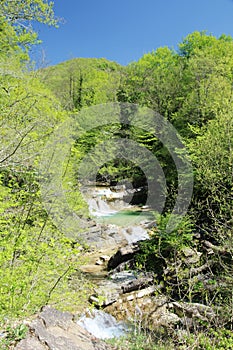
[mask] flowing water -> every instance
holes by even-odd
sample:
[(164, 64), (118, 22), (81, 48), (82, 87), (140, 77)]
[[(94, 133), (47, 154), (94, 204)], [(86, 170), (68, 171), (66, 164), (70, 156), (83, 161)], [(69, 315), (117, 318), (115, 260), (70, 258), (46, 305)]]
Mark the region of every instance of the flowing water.
[(111, 188), (106, 187), (90, 186), (87, 190), (87, 188), (83, 191), (83, 195), (88, 203), (90, 213), (96, 217), (107, 217), (117, 213), (121, 210), (129, 207), (129, 204), (123, 201), (123, 198), (125, 194), (124, 190), (120, 192), (114, 192), (109, 189)]
[(136, 225), (146, 221), (146, 222), (151, 221), (154, 219), (153, 214), (149, 211), (140, 210), (139, 208), (132, 208), (131, 210), (127, 209), (124, 210), (124, 209), (117, 212), (113, 213), (110, 215), (103, 215), (99, 217), (98, 217), (97, 221), (106, 224), (112, 224), (125, 227), (126, 226)]
[(113, 316), (100, 310), (92, 309), (94, 310), (89, 310), (87, 311), (87, 315), (84, 315), (76, 322), (90, 333), (96, 337), (100, 339), (108, 339), (123, 336), (128, 329), (128, 328), (126, 324), (122, 322), (118, 322)]
[(105, 201), (98, 197), (96, 198), (92, 198), (88, 199), (89, 210), (91, 214), (92, 215), (96, 217), (107, 217), (117, 213), (117, 211), (112, 209), (111, 208)]
[(121, 191), (115, 192), (110, 189), (111, 188), (106, 187), (90, 186), (83, 191), (83, 195), (87, 202), (89, 207), (90, 214), (94, 217), (96, 221), (101, 223), (108, 224), (119, 225), (117, 226), (127, 227), (147, 221), (153, 221), (153, 214), (147, 209), (131, 205), (127, 202), (124, 201), (124, 198), (127, 193), (124, 187)]
[[(83, 194), (89, 206), (89, 210), (95, 221), (108, 227), (107, 234), (111, 236), (113, 232), (117, 232), (118, 236), (123, 236), (129, 244), (137, 242), (137, 241), (149, 238), (145, 223), (153, 222), (154, 218), (151, 212), (135, 206), (130, 205), (123, 200), (125, 193), (124, 189), (119, 192), (114, 192), (109, 189), (111, 188), (91, 186), (86, 188)], [(122, 336), (128, 329), (126, 323), (119, 322), (111, 315), (100, 310), (93, 309), (92, 311), (89, 311), (78, 320), (78, 323), (89, 332), (98, 338), (103, 339), (118, 337)], [(135, 277), (123, 272), (122, 275), (120, 273), (115, 276), (115, 283), (117, 283), (119, 278), (129, 280)]]

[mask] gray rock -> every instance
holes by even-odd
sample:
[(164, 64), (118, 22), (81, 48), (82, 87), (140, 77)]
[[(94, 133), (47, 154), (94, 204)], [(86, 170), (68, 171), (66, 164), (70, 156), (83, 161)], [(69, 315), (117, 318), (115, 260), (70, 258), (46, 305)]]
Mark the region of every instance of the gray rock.
[(47, 346), (42, 344), (35, 336), (29, 335), (28, 335), (26, 339), (24, 339), (18, 343), (16, 347), (15, 346), (15, 350), (47, 350), (48, 348)]
[(44, 307), (44, 308), (39, 317), (43, 322), (46, 327), (47, 328), (51, 327), (55, 327), (57, 326), (66, 330), (69, 326), (69, 325), (73, 320), (74, 316), (71, 313), (67, 312), (62, 312), (53, 308), (48, 307)]
[(150, 221), (146, 221), (148, 222), (144, 222), (143, 225), (144, 227), (148, 229), (152, 229), (152, 228), (156, 227), (156, 221), (151, 221), (153, 222)]
[(101, 257), (100, 255), (100, 260), (103, 260), (101, 261), (106, 262), (110, 260), (110, 256), (108, 255), (102, 255)]
[(108, 350), (113, 349), (113, 347), (96, 338), (85, 330), (74, 321), (74, 315), (67, 312), (62, 312), (46, 306), (43, 311), (30, 325), (30, 332), (26, 338), (18, 343), (14, 350)]
[(122, 292), (121, 287), (121, 285), (113, 282), (114, 281), (110, 281), (106, 280), (99, 287), (95, 289), (95, 293), (94, 294), (90, 296), (89, 301), (93, 303), (98, 306), (106, 306), (111, 304), (117, 301), (119, 297)]
[(176, 324), (180, 322), (180, 317), (174, 313), (168, 312), (163, 312), (165, 313), (161, 314), (160, 319), (160, 326), (169, 327), (174, 324)]
[(191, 318), (189, 319), (196, 318), (202, 320), (207, 321), (216, 317), (216, 315), (211, 307), (198, 303), (178, 302), (173, 302), (172, 304), (176, 313), (177, 314), (181, 317), (185, 315), (186, 317)]
[(128, 245), (124, 247), (119, 249), (114, 256), (111, 257), (108, 263), (108, 270), (113, 269), (115, 268), (122, 263), (123, 263), (132, 259), (137, 252), (139, 252), (140, 249), (137, 243), (133, 243), (135, 244)]
[(199, 262), (201, 257), (202, 253), (199, 252), (194, 249), (192, 249), (188, 247), (184, 247), (182, 250), (183, 254), (185, 258), (185, 263), (189, 265), (190, 264), (195, 264)]
[(83, 241), (91, 247), (94, 248), (101, 249), (110, 247), (108, 246), (118, 247), (127, 244), (127, 241), (125, 237), (121, 231), (118, 226), (112, 225), (102, 225), (98, 223), (94, 226), (87, 228), (84, 232), (80, 233), (81, 238), (82, 236)]
[(97, 261), (96, 260), (96, 265), (102, 265), (110, 260), (110, 256), (106, 255), (102, 255), (102, 257), (101, 255)]
[(94, 263), (99, 266), (99, 265), (103, 265), (104, 264), (103, 260), (99, 259)]
[[(89, 300), (93, 303), (98, 306), (103, 306), (105, 307), (114, 303), (120, 300), (121, 296), (126, 293), (139, 290), (138, 294), (139, 298), (141, 293), (143, 296), (144, 291), (147, 291), (146, 287), (153, 283), (153, 277), (150, 273), (137, 276), (137, 271), (125, 271), (123, 272), (115, 273), (110, 276), (110, 280), (103, 281), (99, 287), (95, 289), (95, 293), (90, 296)], [(153, 286), (152, 286), (151, 292), (152, 294), (158, 287)]]
[(175, 325), (181, 321), (179, 316), (173, 312), (170, 312), (168, 308), (168, 300), (166, 296), (162, 295), (154, 295), (154, 292), (158, 291), (159, 286), (150, 286), (150, 287), (137, 291), (122, 295), (118, 302), (108, 307), (105, 309), (116, 317), (120, 317), (120, 319), (128, 319), (134, 321), (132, 322), (140, 321), (142, 328), (150, 329), (154, 332), (161, 327), (170, 329), (177, 326)]
[(153, 280), (153, 276), (151, 276), (148, 274), (149, 275), (145, 275), (134, 280), (128, 281), (123, 284), (122, 284), (121, 288), (122, 288), (123, 293), (127, 293), (141, 289), (146, 287), (152, 284), (154, 279)]
[(118, 271), (120, 272), (115, 272), (110, 274), (109, 276), (111, 280), (122, 283), (132, 281), (137, 279), (136, 274), (138, 273), (135, 271)]

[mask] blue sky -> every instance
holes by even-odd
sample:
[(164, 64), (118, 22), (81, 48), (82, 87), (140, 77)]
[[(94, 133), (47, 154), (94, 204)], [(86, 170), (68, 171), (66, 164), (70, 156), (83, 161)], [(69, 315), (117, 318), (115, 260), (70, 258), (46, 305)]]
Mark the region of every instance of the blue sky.
[(223, 33), (233, 36), (233, 0), (126, 0), (54, 0), (54, 7), (56, 15), (65, 19), (58, 29), (48, 27), (44, 25), (35, 25), (43, 44), (34, 50), (32, 57), (37, 59), (40, 65), (41, 56), (45, 56), (46, 65), (53, 65), (66, 60), (77, 57), (103, 57), (125, 65), (140, 58), (144, 54), (162, 46), (168, 46), (175, 49), (178, 43), (188, 34), (196, 30), (200, 31), (204, 30), (218, 37)]

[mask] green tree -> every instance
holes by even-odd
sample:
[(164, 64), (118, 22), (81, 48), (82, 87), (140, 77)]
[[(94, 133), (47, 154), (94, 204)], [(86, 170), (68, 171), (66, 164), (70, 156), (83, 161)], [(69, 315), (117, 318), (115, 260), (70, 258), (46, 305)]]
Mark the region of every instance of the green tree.
[(17, 0), (8, 1), (6, 0), (0, 0), (0, 11), (1, 15), (5, 17), (7, 21), (13, 24), (17, 24), (21, 25), (26, 21), (36, 21), (50, 25), (57, 25), (57, 20), (55, 17), (53, 9), (53, 2), (46, 0), (23, 0), (25, 1)]
[(116, 101), (117, 99), (116, 95), (120, 80), (120, 76), (122, 68), (116, 63), (103, 59), (91, 59), (79, 58), (64, 62), (55, 66), (40, 70), (41, 78), (47, 86), (51, 89), (54, 94), (60, 101), (62, 105), (66, 110), (77, 111), (84, 107), (110, 102)]
[[(31, 32), (30, 27), (21, 27), (28, 21), (35, 20), (47, 23), (54, 24), (52, 5), (44, 1), (0, 1), (0, 61), (1, 65), (0, 74), (0, 114), (1, 136), (0, 159), (0, 260), (1, 285), (0, 306), (0, 322), (7, 316), (12, 317), (35, 312), (52, 299), (58, 303), (62, 294), (70, 295), (69, 277), (77, 267), (80, 259), (78, 250), (79, 244), (65, 237), (52, 223), (42, 204), (38, 180), (38, 164), (41, 151), (57, 125), (67, 118), (67, 114), (63, 111), (59, 102), (38, 78), (37, 73), (28, 70), (26, 64), (28, 60), (27, 49), (35, 40), (37, 35)], [(67, 201), (75, 202), (76, 207), (82, 206), (79, 198), (70, 196)], [(70, 180), (64, 178), (65, 184)]]
[(120, 102), (125, 102), (138, 103), (141, 105), (146, 106), (163, 115), (169, 119), (172, 113), (177, 107), (179, 94), (180, 68), (178, 58), (176, 52), (166, 47), (162, 47), (151, 53), (146, 54), (137, 62), (133, 63), (127, 67), (125, 77), (122, 82), (121, 88), (121, 92), (118, 94)]
[(5, 45), (8, 41), (8, 50), (17, 50), (21, 49), (21, 52), (24, 52), (24, 59), (28, 59), (27, 53), (31, 45), (38, 43), (38, 37), (37, 33), (33, 29), (32, 22), (36, 21), (42, 23), (49, 25), (57, 26), (59, 20), (55, 16), (53, 10), (53, 2), (49, 2), (46, 0), (11, 0), (13, 1), (0, 0), (0, 24), (3, 31), (1, 34), (1, 37), (5, 36), (4, 44), (3, 48), (1, 45), (1, 50), (5, 51), (6, 48)]
[(233, 189), (232, 184), (233, 156), (232, 148), (233, 136), (232, 109), (229, 109), (227, 113), (221, 113), (218, 117), (213, 120), (209, 121), (207, 125), (203, 128), (197, 138), (191, 142), (189, 146), (195, 169), (196, 180), (194, 201), (195, 201), (194, 207), (195, 215), (202, 224), (202, 228), (206, 230), (207, 236), (220, 244), (226, 244), (227, 240), (231, 246), (232, 234), (232, 193)]

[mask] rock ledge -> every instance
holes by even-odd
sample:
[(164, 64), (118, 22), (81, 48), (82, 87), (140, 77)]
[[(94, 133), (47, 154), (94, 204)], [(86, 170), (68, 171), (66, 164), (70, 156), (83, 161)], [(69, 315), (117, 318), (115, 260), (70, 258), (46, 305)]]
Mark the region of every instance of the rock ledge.
[(62, 312), (48, 306), (47, 305), (38, 316), (29, 326), (30, 331), (26, 338), (19, 342), (15, 348), (15, 350), (113, 350), (114, 348), (93, 336), (85, 330), (74, 321), (74, 315), (68, 312)]

